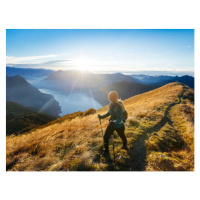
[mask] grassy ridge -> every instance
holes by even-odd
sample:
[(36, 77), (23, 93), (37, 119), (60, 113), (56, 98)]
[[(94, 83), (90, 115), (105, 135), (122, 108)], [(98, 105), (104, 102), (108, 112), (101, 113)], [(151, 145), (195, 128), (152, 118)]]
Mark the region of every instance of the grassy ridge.
[[(124, 101), (125, 106), (129, 114), (125, 133), (127, 137), (129, 149), (127, 151), (120, 148), (122, 144), (121, 140), (115, 133), (115, 152), (113, 155), (112, 146), (112, 142), (110, 142), (110, 158), (105, 159), (100, 156), (103, 146), (102, 139), (102, 135), (99, 122), (95, 114), (77, 116), (70, 120), (59, 121), (50, 125), (33, 131), (25, 135), (7, 137), (6, 154), (7, 170), (48, 171), (64, 170), (65, 171), (89, 170), (100, 171), (116, 170), (123, 171), (140, 171), (144, 170), (151, 171), (185, 171), (183, 170), (192, 171), (194, 167), (194, 103), (192, 99), (194, 94), (191, 89), (182, 84), (176, 83), (172, 83), (146, 93), (132, 97)], [(103, 114), (108, 111), (108, 106), (96, 111), (99, 114)], [(102, 122), (104, 132), (108, 122), (105, 118)], [(115, 163), (112, 157), (115, 155)]]

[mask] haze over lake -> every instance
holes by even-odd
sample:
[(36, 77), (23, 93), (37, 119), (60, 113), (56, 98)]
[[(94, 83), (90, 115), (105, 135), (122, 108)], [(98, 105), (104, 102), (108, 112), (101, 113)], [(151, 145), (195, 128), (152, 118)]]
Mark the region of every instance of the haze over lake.
[(60, 104), (62, 113), (58, 114), (61, 116), (72, 113), (78, 111), (84, 111), (89, 109), (90, 108), (98, 109), (102, 107), (99, 103), (92, 98), (83, 93), (79, 92), (75, 92), (70, 94), (70, 96), (67, 92), (66, 94), (53, 90), (49, 89), (39, 89), (41, 92), (53, 95), (54, 97), (59, 103)]

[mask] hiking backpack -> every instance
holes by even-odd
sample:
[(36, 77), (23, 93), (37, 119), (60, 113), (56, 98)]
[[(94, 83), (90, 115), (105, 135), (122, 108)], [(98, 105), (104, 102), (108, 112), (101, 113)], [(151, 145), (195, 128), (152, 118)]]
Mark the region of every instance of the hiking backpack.
[(123, 120), (125, 123), (128, 117), (128, 113), (124, 107), (123, 114)]
[[(119, 101), (118, 106), (121, 106), (123, 111), (123, 116), (122, 117), (124, 122), (126, 122), (126, 121), (128, 117), (128, 113), (125, 108), (122, 102), (120, 102)], [(117, 106), (115, 110), (114, 108), (115, 112), (115, 115), (117, 115)], [(120, 104), (122, 105), (119, 105)]]

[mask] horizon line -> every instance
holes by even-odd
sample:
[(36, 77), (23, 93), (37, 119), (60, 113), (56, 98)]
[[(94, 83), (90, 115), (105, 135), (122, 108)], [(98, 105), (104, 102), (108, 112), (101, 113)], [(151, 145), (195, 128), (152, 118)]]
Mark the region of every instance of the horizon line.
[(18, 69), (31, 69), (35, 70), (39, 69), (55, 71), (80, 71), (84, 73), (84, 72), (88, 73), (101, 74), (113, 74), (120, 73), (126, 75), (143, 75), (156, 76), (160, 76), (164, 75), (169, 76), (184, 76), (186, 75), (195, 77), (194, 76), (195, 72), (192, 70), (167, 70), (169, 71), (163, 70), (144, 70), (122, 71), (112, 71), (114, 70), (108, 71), (103, 71), (105, 70), (99, 71), (101, 70), (96, 71), (88, 70), (82, 71), (78, 69), (74, 68), (68, 69), (70, 68), (66, 69), (60, 68), (61, 69), (56, 68), (58, 69), (52, 68), (54, 69), (43, 67), (21, 67), (9, 66), (9, 63), (6, 67)]

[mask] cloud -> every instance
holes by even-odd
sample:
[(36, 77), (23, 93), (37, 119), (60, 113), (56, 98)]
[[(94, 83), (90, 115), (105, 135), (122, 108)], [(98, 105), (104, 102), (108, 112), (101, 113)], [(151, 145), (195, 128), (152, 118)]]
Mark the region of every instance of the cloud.
[(71, 69), (76, 68), (73, 65), (71, 60), (52, 60), (54, 61), (49, 61), (38, 63), (33, 63), (13, 64), (9, 64), (8, 62), (7, 66), (9, 67), (24, 68), (40, 68), (49, 69), (58, 70), (63, 69), (61, 70), (65, 69), (68, 70), (66, 69)]
[(10, 56), (6, 56), (6, 63), (9, 64), (23, 64), (28, 63), (30, 62), (34, 64), (34, 62), (36, 63), (41, 62), (41, 60), (49, 58), (54, 58), (59, 56), (61, 55), (58, 55), (54, 54), (56, 55), (51, 55), (35, 56), (20, 57)]
[(42, 65), (46, 66), (44, 65), (48, 66), (48, 65), (52, 66), (65, 65), (70, 63), (71, 62), (73, 61), (71, 60), (55, 60), (51, 61), (49, 61), (42, 63)]
[(187, 48), (188, 48), (192, 47), (188, 45)]
[[(161, 74), (184, 75), (192, 75), (194, 74), (193, 67), (176, 66), (169, 64), (165, 66), (160, 65), (154, 66), (143, 64), (137, 62), (133, 63), (126, 63), (117, 61), (105, 60), (91, 60), (91, 62), (88, 62), (86, 67), (88, 71), (90, 71), (94, 73), (115, 73), (119, 72), (127, 74), (135, 74), (142, 73), (146, 74), (147, 73), (156, 75)], [(40, 68), (56, 70), (66, 70), (77, 69), (77, 65), (81, 64), (81, 59), (69, 59), (67, 60), (48, 60), (44, 62), (35, 63), (17, 64), (7, 64), (8, 67), (25, 68)], [(44, 58), (49, 58), (50, 55), (47, 56)], [(34, 57), (29, 57), (32, 58)]]

